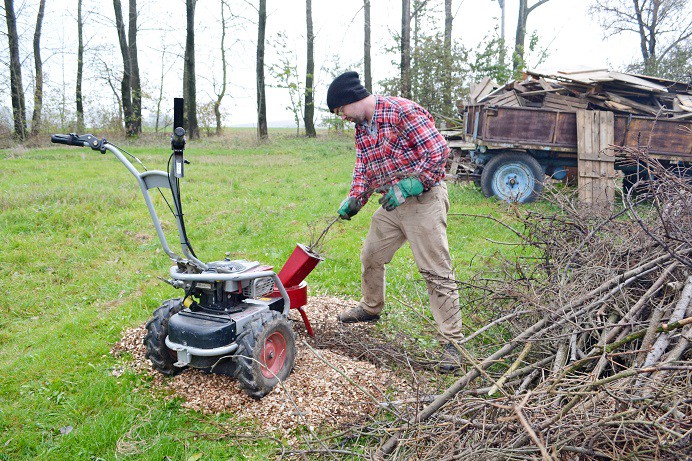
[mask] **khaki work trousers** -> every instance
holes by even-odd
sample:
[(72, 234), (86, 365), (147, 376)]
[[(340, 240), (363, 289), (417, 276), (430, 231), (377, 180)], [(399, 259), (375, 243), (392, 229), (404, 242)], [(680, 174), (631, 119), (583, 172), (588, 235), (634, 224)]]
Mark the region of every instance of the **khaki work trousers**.
[(442, 343), (462, 339), (462, 319), (459, 307), (459, 295), (453, 272), (446, 231), (449, 203), (446, 185), (443, 183), (416, 197), (408, 197), (404, 203), (391, 211), (387, 211), (380, 207), (375, 212), (361, 253), (362, 273), (362, 297), (360, 304), (367, 313), (378, 314), (384, 309), (385, 291), (385, 265), (390, 263), (395, 253), (404, 243), (408, 241), (420, 273), (425, 278), (432, 314), (439, 328), (439, 338)]

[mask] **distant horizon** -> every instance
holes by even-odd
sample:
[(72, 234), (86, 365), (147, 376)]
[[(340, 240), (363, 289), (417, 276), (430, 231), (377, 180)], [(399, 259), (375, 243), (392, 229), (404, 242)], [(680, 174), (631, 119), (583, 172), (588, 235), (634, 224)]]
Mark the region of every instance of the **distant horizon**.
[[(274, 121), (268, 121), (267, 124), (269, 128), (296, 128), (296, 124), (294, 120), (276, 120)], [(230, 128), (257, 128), (257, 122), (246, 122), (244, 123), (238, 123), (227, 126)]]

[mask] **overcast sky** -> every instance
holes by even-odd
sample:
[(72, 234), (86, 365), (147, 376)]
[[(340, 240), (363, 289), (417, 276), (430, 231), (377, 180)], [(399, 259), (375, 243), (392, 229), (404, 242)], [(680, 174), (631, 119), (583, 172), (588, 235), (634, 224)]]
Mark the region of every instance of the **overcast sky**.
[[(549, 56), (539, 69), (549, 72), (580, 68), (616, 68), (637, 58), (637, 36), (611, 38), (605, 41), (598, 23), (587, 14), (588, 0), (552, 0), (530, 13), (528, 26), (529, 34), (535, 30), (540, 37), (539, 46), (548, 48)], [(359, 63), (362, 59), (363, 25), (362, 0), (343, 1), (313, 0), (313, 14), (316, 38), (315, 43), (316, 69), (335, 55), (340, 56), (342, 66)], [(397, 73), (391, 60), (398, 61), (398, 56), (385, 53), (385, 48), (394, 46), (393, 33), (400, 29), (400, 0), (371, 0), (373, 67), (373, 79), (375, 83)], [(454, 2), (454, 37), (468, 47), (474, 47), (486, 36), (500, 29), (501, 10), (497, 0), (463, 0)], [(269, 0), (268, 34), (282, 29), (297, 40), (296, 49), (301, 59), (299, 70), (304, 75), (305, 22), (304, 0), (275, 1)], [(250, 53), (249, 57), (236, 65), (233, 82), (248, 89), (246, 93), (254, 105), (254, 56)], [(507, 40), (513, 42), (517, 18), (518, 0), (506, 0), (505, 30)], [(330, 77), (324, 73), (319, 73), (315, 99), (318, 105), (325, 106), (326, 90)], [(245, 120), (242, 99), (237, 97), (231, 102), (241, 110), (232, 110), (231, 123), (239, 123)], [(273, 106), (269, 100), (271, 108), (269, 115), (270, 120), (287, 119), (290, 115), (279, 110), (289, 102)], [(267, 98), (280, 98), (284, 95), (273, 92)], [(443, 18), (440, 12), (440, 28), (443, 28)]]
[[(587, 10), (590, 0), (551, 0), (530, 14), (527, 29), (539, 33), (539, 46), (549, 49), (549, 58), (537, 69), (549, 72), (579, 68), (617, 68), (637, 58), (638, 42), (636, 35), (616, 37), (606, 40), (596, 20), (588, 15)], [(163, 60), (166, 70), (163, 107), (172, 110), (172, 98), (182, 94), (182, 58), (185, 36), (185, 0), (138, 0), (140, 33), (138, 43), (144, 90), (153, 96), (157, 95)], [(318, 109), (325, 106), (326, 88), (331, 78), (323, 67), (331, 69), (335, 67), (357, 69), (362, 59), (363, 19), (361, 0), (312, 0), (315, 32), (316, 98)], [(255, 78), (256, 0), (228, 0), (234, 13), (241, 17), (228, 34), (230, 87), (223, 105), (227, 126), (255, 122)], [(84, 0), (87, 58), (85, 64), (85, 103), (87, 112), (94, 112), (97, 107), (114, 107), (112, 92), (99, 76), (104, 74), (104, 62), (119, 71), (121, 65), (115, 29), (109, 24), (114, 18), (112, 0)], [(47, 0), (42, 57), (45, 62), (50, 98), (73, 100), (76, 69), (76, 0)], [(219, 51), (219, 2), (215, 0), (198, 0), (196, 16), (197, 27), (196, 44), (199, 104), (213, 99), (212, 85), (221, 77)], [(267, 66), (276, 61), (278, 51), (275, 46), (278, 32), (286, 32), (286, 53), (294, 57), (303, 81), (305, 62), (305, 0), (267, 0)], [(397, 74), (391, 61), (398, 61), (398, 56), (384, 52), (395, 45), (393, 34), (400, 29), (401, 5), (400, 0), (371, 0), (373, 80), (378, 91), (378, 81)], [(497, 0), (454, 0), (454, 37), (471, 49), (500, 26), (500, 8)], [(24, 84), (30, 101), (31, 68), (33, 60), (30, 56), (37, 0), (16, 1), (18, 10), (20, 33), (22, 37), (22, 57), (25, 61)], [(266, 96), (269, 122), (292, 120), (292, 114), (285, 108), (290, 104), (286, 90), (269, 89)], [(508, 41), (513, 42), (518, 0), (506, 0), (506, 35)], [(443, 29), (442, 0), (433, 0), (439, 4), (439, 29)], [(9, 98), (5, 89), (5, 105), (9, 107)], [(153, 103), (147, 102), (147, 109), (153, 110)]]

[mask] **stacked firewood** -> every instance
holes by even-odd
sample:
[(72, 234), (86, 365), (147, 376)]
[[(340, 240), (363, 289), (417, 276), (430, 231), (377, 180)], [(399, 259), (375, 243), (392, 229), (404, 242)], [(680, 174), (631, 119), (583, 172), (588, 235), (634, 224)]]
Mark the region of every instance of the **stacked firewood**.
[[(692, 117), (692, 82), (688, 83), (676, 82), (653, 77), (603, 70), (574, 72), (559, 72), (553, 75), (527, 71), (522, 79), (500, 86), (487, 78), (476, 84), (471, 93), (466, 105), (483, 104), (501, 106), (516, 106), (542, 108), (565, 111), (575, 111), (579, 109), (602, 110), (638, 115), (687, 119)], [(463, 114), (463, 104), (458, 108)]]

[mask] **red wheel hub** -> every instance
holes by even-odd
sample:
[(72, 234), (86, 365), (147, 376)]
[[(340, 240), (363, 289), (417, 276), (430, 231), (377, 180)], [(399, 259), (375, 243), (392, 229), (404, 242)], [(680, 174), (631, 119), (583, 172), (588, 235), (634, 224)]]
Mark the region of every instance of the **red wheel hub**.
[(283, 368), (286, 357), (286, 340), (280, 332), (274, 332), (267, 337), (260, 354), (261, 369), (264, 376), (269, 379), (275, 378)]

